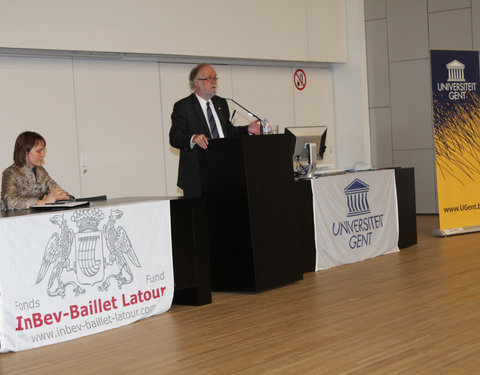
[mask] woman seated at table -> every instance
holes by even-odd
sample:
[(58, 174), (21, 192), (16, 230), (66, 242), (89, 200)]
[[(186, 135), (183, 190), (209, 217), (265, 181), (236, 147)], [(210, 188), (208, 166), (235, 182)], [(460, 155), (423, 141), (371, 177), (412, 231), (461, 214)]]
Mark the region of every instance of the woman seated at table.
[(47, 203), (53, 203), (59, 200), (70, 199), (69, 195), (51, 178), (43, 166), (46, 150), (46, 141), (40, 134), (28, 131), (22, 133), (17, 137), (14, 148), (14, 164), (3, 171), (2, 182), (1, 198), (6, 210), (12, 210), (27, 209), (34, 205), (43, 205)]

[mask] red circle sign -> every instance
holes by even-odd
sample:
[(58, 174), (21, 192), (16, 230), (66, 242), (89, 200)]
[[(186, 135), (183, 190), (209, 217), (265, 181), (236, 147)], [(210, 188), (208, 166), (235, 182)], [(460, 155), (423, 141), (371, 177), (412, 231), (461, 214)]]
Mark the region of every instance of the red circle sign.
[(305, 72), (301, 69), (297, 69), (294, 74), (294, 82), (295, 86), (298, 90), (302, 90), (306, 87), (307, 79)]

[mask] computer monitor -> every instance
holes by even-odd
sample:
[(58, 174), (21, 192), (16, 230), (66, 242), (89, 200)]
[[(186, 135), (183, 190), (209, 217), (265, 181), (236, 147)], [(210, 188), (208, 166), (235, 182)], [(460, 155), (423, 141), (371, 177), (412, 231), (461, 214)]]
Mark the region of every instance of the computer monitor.
[(316, 126), (314, 127), (291, 127), (285, 129), (285, 134), (291, 135), (292, 139), (292, 151), (295, 175), (300, 178), (313, 178), (317, 162), (317, 160), (322, 160), (326, 149), (326, 144), (327, 126)]

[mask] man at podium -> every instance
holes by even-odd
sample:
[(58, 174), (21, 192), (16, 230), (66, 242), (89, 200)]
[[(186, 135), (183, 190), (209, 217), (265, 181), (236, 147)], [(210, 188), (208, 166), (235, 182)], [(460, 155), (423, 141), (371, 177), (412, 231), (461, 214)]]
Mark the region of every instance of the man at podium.
[(185, 197), (201, 196), (200, 176), (198, 162), (198, 148), (206, 149), (210, 139), (220, 138), (251, 134), (260, 134), (260, 124), (258, 120), (244, 126), (235, 126), (231, 123), (229, 110), (226, 100), (216, 95), (218, 80), (215, 70), (209, 65), (204, 62), (195, 66), (191, 71), (189, 77), (190, 87), (195, 92), (175, 103), (171, 116), (172, 123), (169, 136), (171, 146), (180, 149), (180, 157), (177, 184), (183, 191)]

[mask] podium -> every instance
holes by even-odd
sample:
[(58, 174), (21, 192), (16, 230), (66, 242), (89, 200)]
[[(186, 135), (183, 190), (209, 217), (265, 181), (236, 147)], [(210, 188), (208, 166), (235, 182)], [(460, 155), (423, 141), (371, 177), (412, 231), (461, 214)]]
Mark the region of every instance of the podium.
[(296, 248), (295, 193), (291, 151), (291, 139), (286, 135), (263, 135), (259, 136), (245, 136), (211, 140), (207, 150), (199, 150), (199, 160), (202, 194), (207, 200), (207, 209), (212, 291), (260, 291), (282, 286), (303, 279), (300, 249)]

